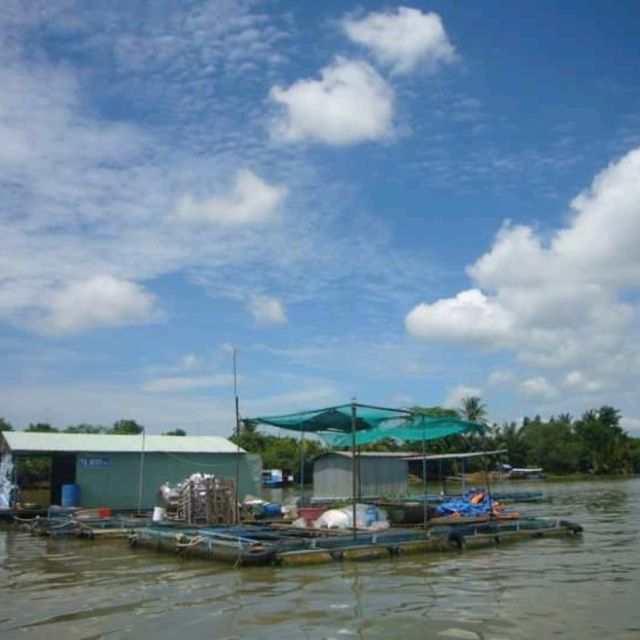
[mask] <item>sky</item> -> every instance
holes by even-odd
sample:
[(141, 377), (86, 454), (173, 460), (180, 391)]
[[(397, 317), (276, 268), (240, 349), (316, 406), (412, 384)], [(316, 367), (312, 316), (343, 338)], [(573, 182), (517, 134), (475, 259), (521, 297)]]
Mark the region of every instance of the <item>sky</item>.
[(21, 429), (31, 422), (110, 424), (121, 418), (138, 420), (152, 433), (180, 427), (195, 435), (229, 435), (234, 427), (232, 347), (236, 347), (241, 414), (246, 418), (357, 401), (386, 406), (459, 406), (464, 396), (480, 395), (494, 422), (583, 411), (608, 404), (620, 409), (627, 431), (640, 436), (640, 5), (636, 2), (453, 0), (445, 2), (248, 1), (108, 2), (4, 0), (0, 20), (0, 415)]

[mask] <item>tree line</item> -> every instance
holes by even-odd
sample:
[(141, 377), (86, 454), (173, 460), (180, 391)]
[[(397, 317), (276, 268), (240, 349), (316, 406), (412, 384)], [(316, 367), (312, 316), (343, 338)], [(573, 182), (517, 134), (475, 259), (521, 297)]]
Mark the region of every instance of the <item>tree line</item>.
[(232, 435), (229, 439), (247, 452), (261, 455), (263, 469), (279, 469), (291, 472), (299, 482), (301, 469), (303, 464), (305, 469), (304, 482), (312, 482), (312, 462), (315, 457), (328, 449), (320, 441), (308, 437), (304, 439), (301, 446), (300, 439), (287, 436), (283, 437), (261, 433), (253, 423), (242, 423), (239, 434)]
[[(429, 443), (431, 453), (446, 453), (506, 449), (504, 457), (513, 467), (541, 467), (548, 473), (562, 475), (571, 474), (626, 475), (640, 472), (640, 439), (629, 436), (621, 426), (621, 414), (619, 410), (607, 405), (587, 410), (577, 418), (565, 412), (544, 420), (538, 415), (524, 418), (519, 422), (490, 423), (487, 419), (487, 409), (478, 397), (471, 397), (463, 400), (461, 409), (457, 411), (435, 407), (414, 407), (415, 411), (429, 415), (458, 417), (485, 425), (485, 434), (458, 435)], [(416, 445), (408, 442), (404, 447), (412, 448)]]
[[(586, 411), (577, 418), (565, 413), (544, 420), (538, 415), (500, 424), (489, 422), (486, 407), (477, 396), (463, 399), (460, 410), (420, 406), (411, 407), (414, 412), (430, 416), (460, 418), (485, 425), (485, 434), (457, 435), (428, 442), (428, 453), (454, 453), (485, 450), (505, 449), (504, 460), (515, 467), (541, 467), (550, 474), (577, 474), (610, 475), (640, 473), (640, 439), (629, 436), (622, 427), (620, 411), (608, 405)], [(242, 424), (238, 437), (234, 434), (229, 439), (248, 452), (260, 454), (265, 469), (276, 468), (291, 471), (297, 478), (304, 461), (306, 481), (310, 479), (313, 458), (328, 450), (321, 441), (309, 437), (305, 438), (301, 452), (299, 439), (288, 436), (281, 437), (260, 432), (254, 424)], [(81, 423), (60, 429), (46, 423), (29, 424), (24, 431), (41, 432), (124, 434), (140, 434), (144, 427), (133, 420), (117, 420), (111, 427)], [(366, 451), (403, 451), (412, 452), (420, 449), (420, 443), (403, 443), (390, 438), (362, 448)], [(0, 431), (13, 429), (12, 425), (0, 417)], [(187, 434), (183, 429), (176, 429), (163, 434), (183, 436)]]
[[(463, 400), (459, 410), (437, 407), (414, 406), (411, 411), (429, 416), (459, 418), (483, 424), (485, 428), (484, 434), (456, 435), (427, 443), (428, 453), (439, 454), (506, 449), (501, 459), (515, 467), (542, 467), (547, 473), (560, 475), (577, 474), (606, 475), (626, 475), (640, 472), (640, 439), (629, 436), (620, 425), (621, 415), (617, 409), (606, 405), (586, 411), (577, 419), (566, 413), (543, 420), (539, 416), (525, 417), (519, 422), (489, 423), (487, 408), (478, 397), (468, 397)], [(261, 433), (253, 424), (243, 424), (238, 438), (234, 435), (230, 439), (248, 452), (261, 454), (264, 468), (288, 469), (298, 476), (301, 464), (300, 439), (287, 436), (281, 437)], [(414, 442), (401, 442), (388, 438), (362, 448), (363, 451), (395, 451), (420, 452), (421, 444)], [(308, 438), (304, 442), (303, 456), (307, 473), (311, 473), (311, 462), (314, 457), (328, 450), (320, 441)], [(470, 460), (467, 466), (469, 470), (479, 469), (485, 463), (480, 459)]]
[[(27, 432), (88, 434), (129, 435), (134, 435), (141, 434), (145, 428), (134, 420), (130, 419), (125, 419), (114, 422), (113, 426), (94, 425), (87, 423), (82, 423), (75, 425), (71, 425), (61, 429), (53, 426), (48, 423), (31, 423), (23, 430)], [(14, 427), (5, 419), (0, 417), (0, 431), (13, 431)], [(184, 436), (188, 435), (186, 431), (180, 428), (164, 432), (162, 435)]]

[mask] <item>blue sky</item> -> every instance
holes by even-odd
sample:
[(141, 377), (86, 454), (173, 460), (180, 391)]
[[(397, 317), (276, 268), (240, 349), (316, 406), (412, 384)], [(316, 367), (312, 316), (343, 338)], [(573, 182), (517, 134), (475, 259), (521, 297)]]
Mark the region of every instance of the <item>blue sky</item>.
[(640, 138), (640, 9), (635, 2), (415, 2), (182, 2), (133, 3), (29, 2), (7, 0), (0, 19), (0, 414), (20, 428), (30, 422), (109, 424), (119, 418), (134, 418), (155, 431), (183, 426), (192, 434), (229, 434), (233, 425), (230, 344), (238, 347), (242, 414), (260, 415), (358, 400), (395, 407), (416, 404), (457, 406), (464, 395), (481, 395), (495, 421), (586, 410), (606, 402), (622, 410), (628, 430), (639, 434)]

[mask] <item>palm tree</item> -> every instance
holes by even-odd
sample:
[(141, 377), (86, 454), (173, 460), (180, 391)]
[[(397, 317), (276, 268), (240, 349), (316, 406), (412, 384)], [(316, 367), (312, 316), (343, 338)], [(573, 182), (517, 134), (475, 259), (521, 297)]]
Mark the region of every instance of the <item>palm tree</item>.
[(486, 422), (487, 415), (488, 415), (486, 407), (482, 402), (480, 397), (472, 396), (470, 397), (466, 397), (462, 399), (462, 405), (461, 412), (465, 419), (470, 422), (482, 423)]
[(526, 461), (527, 447), (525, 442), (522, 437), (522, 429), (517, 427), (515, 422), (504, 423), (499, 430), (496, 438), (495, 447), (501, 449), (507, 449), (508, 455), (508, 460), (510, 464), (517, 467), (526, 465)]

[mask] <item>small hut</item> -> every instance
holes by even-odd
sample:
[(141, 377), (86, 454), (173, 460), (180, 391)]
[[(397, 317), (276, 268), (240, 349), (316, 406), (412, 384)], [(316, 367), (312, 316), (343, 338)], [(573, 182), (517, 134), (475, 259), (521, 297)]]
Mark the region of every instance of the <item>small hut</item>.
[[(356, 483), (358, 499), (370, 499), (382, 497), (405, 496), (408, 492), (408, 464), (406, 452), (361, 452), (356, 458)], [(353, 471), (352, 452), (335, 451), (320, 455), (314, 460), (313, 481), (313, 498), (319, 501), (351, 498), (353, 481)]]
[(239, 476), (239, 497), (258, 492), (261, 464), (259, 457), (248, 454), (225, 438), (214, 436), (109, 435), (25, 432), (1, 432), (0, 437), (0, 453), (5, 462), (12, 461), (14, 481), (19, 479), (23, 460), (36, 457), (49, 459), (50, 469), (48, 483), (50, 494), (46, 504), (61, 504), (62, 487), (66, 485), (78, 487), (77, 506), (88, 507), (112, 507), (120, 509), (150, 508), (154, 506), (160, 485), (166, 482), (176, 483), (195, 473), (212, 474), (219, 478), (234, 479)]

